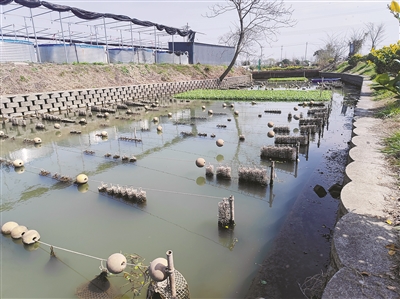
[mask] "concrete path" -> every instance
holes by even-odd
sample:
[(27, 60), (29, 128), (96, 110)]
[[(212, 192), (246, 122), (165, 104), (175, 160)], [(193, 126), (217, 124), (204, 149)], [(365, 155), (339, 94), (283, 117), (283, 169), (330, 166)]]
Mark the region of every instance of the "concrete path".
[(349, 151), (349, 163), (346, 168), (345, 185), (341, 192), (341, 211), (344, 216), (337, 222), (334, 232), (332, 243), (332, 265), (337, 271), (329, 281), (324, 291), (322, 299), (395, 298), (400, 298), (400, 287), (398, 273), (399, 258), (400, 252), (392, 249), (397, 240), (397, 235), (386, 222), (387, 214), (386, 210), (392, 206), (393, 198), (397, 198), (392, 187), (396, 180), (387, 169), (382, 151), (382, 137), (377, 129), (382, 125), (382, 120), (373, 117), (376, 104), (371, 97), (370, 81), (364, 81), (361, 92), (361, 96), (355, 111), (353, 135), (351, 142), (354, 147)]

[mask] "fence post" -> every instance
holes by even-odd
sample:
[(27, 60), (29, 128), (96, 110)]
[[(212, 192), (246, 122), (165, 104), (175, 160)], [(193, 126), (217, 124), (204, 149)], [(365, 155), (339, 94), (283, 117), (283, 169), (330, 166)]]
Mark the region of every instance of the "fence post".
[(173, 253), (172, 250), (168, 250), (166, 253), (167, 257), (168, 268), (169, 278), (171, 290), (171, 297), (172, 299), (176, 299), (176, 291), (174, 267), (173, 257)]
[(274, 172), (275, 165), (275, 161), (271, 161), (271, 168), (270, 181), (270, 185), (273, 185), (274, 177), (275, 173)]
[(229, 198), (230, 210), (230, 224), (234, 224), (234, 197), (232, 194)]

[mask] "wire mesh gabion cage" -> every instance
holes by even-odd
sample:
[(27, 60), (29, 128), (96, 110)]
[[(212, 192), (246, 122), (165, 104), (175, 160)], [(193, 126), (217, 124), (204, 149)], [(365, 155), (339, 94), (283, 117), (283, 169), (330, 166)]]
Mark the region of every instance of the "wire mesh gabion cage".
[(117, 297), (121, 295), (118, 289), (111, 285), (107, 277), (107, 271), (103, 271), (92, 280), (79, 286), (76, 291), (76, 296), (81, 299), (112, 299)]
[(264, 146), (261, 148), (261, 152), (260, 157), (263, 159), (281, 159), (295, 161), (296, 159), (296, 148), (292, 146)]
[[(147, 295), (146, 299), (154, 299), (158, 298), (165, 299), (172, 299), (172, 293), (170, 284), (168, 279), (158, 282), (152, 281), (148, 288)], [(175, 281), (176, 295), (175, 299), (190, 299), (190, 294), (188, 284), (186, 280), (182, 274), (178, 270), (174, 269)]]

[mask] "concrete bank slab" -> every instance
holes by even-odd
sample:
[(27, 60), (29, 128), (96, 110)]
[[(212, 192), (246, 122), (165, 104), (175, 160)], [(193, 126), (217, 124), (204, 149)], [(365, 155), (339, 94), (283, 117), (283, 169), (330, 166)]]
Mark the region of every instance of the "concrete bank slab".
[(366, 151), (361, 147), (353, 147), (349, 152), (349, 156), (352, 161), (362, 161), (371, 164), (371, 167), (374, 167), (374, 165), (385, 165), (385, 157), (381, 151), (377, 150), (372, 150)]
[(373, 182), (369, 183), (365, 183), (352, 181), (344, 186), (341, 193), (341, 202), (343, 206), (347, 212), (351, 212), (362, 215), (368, 215), (378, 217), (384, 217), (387, 215), (384, 211), (386, 204), (386, 198), (389, 198), (391, 194), (391, 190), (387, 187), (375, 185)]
[(376, 184), (380, 186), (386, 186), (396, 183), (395, 179), (388, 175), (387, 169), (384, 165), (380, 164), (371, 165), (371, 163), (367, 160), (363, 161), (359, 159), (349, 164), (348, 164), (345, 170), (345, 174), (344, 185), (351, 181), (364, 183), (369, 184)]
[(399, 294), (398, 292), (399, 286), (391, 279), (360, 272), (350, 268), (345, 267), (340, 269), (331, 279), (323, 294), (322, 299), (373, 299), (399, 298)]
[(365, 149), (363, 150), (372, 150), (370, 149), (377, 150), (381, 150), (383, 147), (380, 140), (371, 136), (360, 135), (358, 136), (354, 136), (351, 141), (351, 142), (353, 145), (354, 146), (359, 146), (363, 148)]
[(371, 272), (375, 274), (384, 274), (389, 272), (393, 261), (392, 257), (388, 254), (389, 250), (385, 247), (395, 242), (396, 237), (389, 226), (383, 222), (375, 218), (363, 215), (352, 213), (348, 213), (339, 220), (334, 230), (333, 241), (334, 239), (332, 254), (335, 264), (339, 268), (348, 267), (360, 271)]
[(355, 121), (353, 122), (353, 126), (356, 128), (364, 127), (369, 129), (374, 127), (379, 126), (382, 124), (382, 120), (377, 118), (371, 117), (361, 117), (363, 118), (358, 117), (360, 118), (355, 118)]
[(387, 246), (394, 244), (396, 237), (389, 226), (373, 217), (369, 217), (352, 213), (348, 213), (339, 220), (334, 230), (332, 257), (335, 265), (339, 270), (331, 279), (324, 291), (322, 299), (339, 298), (398, 298), (398, 294), (400, 287), (392, 278), (395, 274), (391, 271), (395, 260), (389, 253)]

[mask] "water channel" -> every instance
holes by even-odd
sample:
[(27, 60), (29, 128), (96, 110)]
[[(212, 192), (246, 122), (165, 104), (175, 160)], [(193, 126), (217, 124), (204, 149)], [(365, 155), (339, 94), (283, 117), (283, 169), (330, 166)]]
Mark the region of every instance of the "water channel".
[[(174, 254), (175, 267), (185, 278), (189, 285), (191, 298), (244, 298), (255, 274), (271, 247), (264, 245), (273, 243), (293, 205), (314, 170), (318, 168), (327, 149), (340, 147), (336, 137), (352, 122), (352, 107), (347, 107), (342, 88), (334, 92), (329, 120), (322, 133), (313, 135), (309, 145), (300, 147), (299, 162), (276, 162), (276, 176), (272, 188), (238, 183), (238, 167), (243, 166), (263, 168), (269, 173), (270, 161), (260, 159), (260, 147), (274, 144), (274, 138), (267, 137), (268, 121), (278, 126), (288, 126), (293, 136), (299, 135), (299, 121), (287, 118), (288, 112), (307, 115), (308, 106), (281, 102), (233, 102), (224, 107), (220, 101), (165, 101), (159, 109), (126, 118), (125, 110), (119, 110), (108, 118), (87, 117), (87, 125), (62, 123), (61, 130), (52, 129), (54, 122), (44, 121), (45, 130), (35, 129), (36, 120), (29, 120), (26, 127), (3, 124), (2, 129), (10, 138), (1, 140), (0, 157), (11, 160), (22, 159), (26, 165), (21, 172), (5, 165), (1, 165), (1, 223), (15, 221), (39, 232), (43, 242), (71, 251), (55, 250), (58, 260), (51, 260), (49, 247), (43, 244), (28, 247), (8, 236), (1, 236), (1, 298), (77, 298), (75, 293), (78, 286), (91, 280), (100, 273), (101, 261), (89, 256), (107, 259), (112, 253), (137, 254), (144, 258), (146, 264), (172, 250)], [(141, 188), (146, 192), (146, 202), (142, 205), (97, 192), (102, 183)], [(218, 202), (232, 194), (235, 200), (235, 226), (233, 230), (221, 229), (217, 226)], [(206, 177), (204, 168), (196, 167), (195, 162), (198, 157), (205, 158), (207, 165), (231, 167), (232, 179), (228, 180)], [(51, 177), (55, 173), (73, 177), (83, 172), (90, 178), (88, 184), (83, 186), (59, 182)], [(124, 293), (127, 289), (122, 274), (110, 277), (110, 282)], [(137, 157), (137, 161), (133, 163), (105, 157), (106, 153)], [(40, 137), (43, 142), (38, 146), (23, 142), (24, 138)], [(120, 137), (135, 138), (143, 142), (123, 141)], [(217, 138), (225, 140), (222, 148), (216, 145)], [(41, 169), (49, 171), (50, 176), (39, 176)], [(281, 114), (263, 112), (266, 110), (281, 110)], [(98, 136), (103, 130), (108, 132), (108, 138)], [(76, 113), (70, 113), (69, 118), (81, 119)], [(183, 136), (182, 132), (192, 132), (193, 136)], [(245, 141), (239, 141), (239, 135), (245, 135)], [(158, 124), (152, 121), (155, 116), (159, 118)], [(82, 134), (70, 134), (78, 129)], [(138, 298), (145, 298), (145, 290)], [(357, 92), (354, 88), (344, 92)], [(213, 115), (208, 115), (208, 110), (213, 110)], [(162, 132), (156, 130), (161, 124)], [(197, 134), (207, 133), (206, 137)]]

